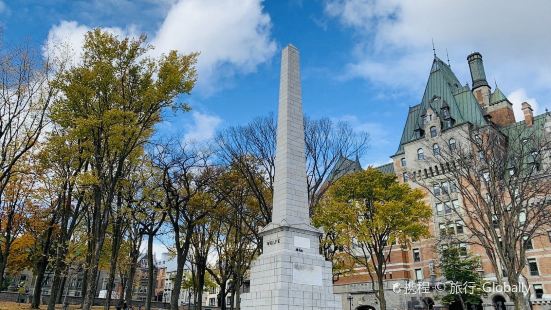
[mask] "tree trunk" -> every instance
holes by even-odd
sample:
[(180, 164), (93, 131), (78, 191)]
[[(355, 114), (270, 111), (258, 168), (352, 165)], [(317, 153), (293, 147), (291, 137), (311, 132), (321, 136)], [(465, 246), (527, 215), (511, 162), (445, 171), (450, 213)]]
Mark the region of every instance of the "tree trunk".
[(46, 232), (46, 234), (42, 256), (37, 264), (37, 273), (35, 285), (33, 291), (33, 295), (31, 305), (31, 309), (38, 309), (40, 305), (41, 301), (42, 290), (43, 282), (48, 263), (49, 252), (53, 231), (53, 224), (55, 221), (55, 215), (51, 221), (49, 226)]
[(240, 310), (240, 298), (242, 282), (240, 281), (239, 280), (239, 284), (236, 288), (234, 292), (234, 294), (232, 294), (232, 309), (239, 310)]
[(67, 276), (64, 276), (62, 280), (60, 288), (56, 296), (57, 296), (56, 301), (57, 304), (62, 304), (66, 285), (67, 285), (67, 280), (68, 280)]
[(385, 310), (387, 309), (386, 305), (386, 301), (385, 297), (384, 288), (383, 277), (381, 276), (379, 276), (377, 280), (378, 284), (377, 293), (377, 299), (379, 300), (380, 310)]
[(195, 288), (197, 292), (197, 297), (199, 306), (198, 310), (202, 310), (202, 300), (204, 288), (205, 280), (205, 270), (202, 266), (198, 265), (197, 268), (197, 287)]
[(218, 296), (220, 309), (222, 310), (226, 310), (227, 309), (226, 304), (226, 284), (225, 282), (220, 285), (220, 290)]
[(57, 256), (56, 259), (56, 265), (54, 273), (54, 275), (50, 292), (50, 295), (48, 301), (48, 305), (47, 309), (50, 310), (55, 310), (55, 306), (60, 289), (62, 277), (61, 271), (61, 266), (57, 266), (58, 260)]
[(175, 235), (176, 247), (177, 251), (177, 266), (176, 275), (174, 281), (174, 286), (173, 291), (171, 296), (170, 309), (173, 310), (178, 310), (179, 307), (178, 302), (180, 294), (182, 284), (183, 276), (183, 271), (190, 245), (191, 240), (191, 236), (193, 232), (193, 225), (188, 224), (186, 229), (186, 233), (183, 246), (177, 246), (181, 243), (180, 236), (178, 231), (179, 227), (178, 223), (173, 223), (173, 226), (176, 226)]
[(132, 249), (132, 253), (131, 262), (128, 274), (127, 281), (125, 289), (124, 297), (129, 307), (132, 303), (132, 299), (134, 280), (137, 268), (137, 262), (139, 258), (139, 245), (137, 249), (136, 248)]
[(5, 245), (3, 253), (0, 256), (1, 256), (0, 263), (0, 290), (4, 290), (7, 286), (7, 283), (5, 283), (6, 279), (5, 278), (5, 271), (7, 264), (7, 260), (8, 258), (11, 245), (11, 240), (10, 242), (11, 237), (6, 237)]
[(178, 302), (179, 297), (181, 289), (182, 282), (183, 276), (183, 270), (185, 262), (185, 257), (184, 253), (181, 253), (181, 251), (177, 251), (177, 263), (176, 276), (175, 274), (173, 289), (171, 297), (170, 305), (170, 309), (173, 310), (178, 310), (179, 307)]
[(33, 294), (32, 298), (31, 307), (33, 309), (39, 309), (41, 301), (42, 289), (45, 273), (47, 265), (47, 258), (45, 259), (41, 259), (41, 260), (37, 265), (37, 272), (36, 276), (35, 285), (33, 289)]
[[(107, 288), (107, 292), (104, 307), (105, 310), (109, 310), (111, 302), (113, 288), (114, 284), (117, 262), (119, 252), (120, 248), (120, 243), (122, 231), (122, 217), (118, 216), (115, 222), (113, 233), (113, 239), (111, 251), (110, 266), (108, 278)], [(121, 205), (121, 199), (119, 194), (118, 204)]]
[(119, 297), (117, 305), (122, 308), (123, 304), (124, 304), (125, 294), (125, 290), (127, 283), (127, 279), (123, 273), (119, 274), (119, 275), (121, 279), (120, 291), (119, 292)]
[[(84, 296), (82, 310), (91, 310), (97, 290), (97, 280), (99, 273), (99, 262), (105, 238), (105, 234), (109, 219), (111, 204), (113, 200), (113, 192), (102, 193), (102, 188), (96, 185), (93, 190), (94, 196), (94, 204), (92, 214), (92, 233), (91, 237), (93, 244), (94, 251), (92, 252), (91, 263), (89, 269), (88, 280), (94, 280), (87, 285), (86, 293)], [(102, 204), (102, 197), (104, 197), (107, 196), (105, 204)], [(101, 169), (97, 169), (98, 172), (101, 172)]]
[(82, 310), (91, 310), (97, 290), (98, 279), (99, 273), (99, 261), (101, 253), (101, 249), (103, 244), (104, 239), (101, 233), (99, 237), (96, 242), (94, 251), (92, 255), (91, 266), (90, 264), (88, 275), (88, 279), (90, 280), (86, 290), (86, 293), (84, 297)]
[(0, 290), (3, 290), (7, 288), (7, 283), (5, 283), (6, 279), (5, 278), (5, 272), (8, 261), (8, 258), (10, 253), (10, 249), (13, 242), (12, 237), (12, 232), (14, 220), (15, 210), (15, 205), (9, 208), (6, 225), (4, 229), (5, 233), (3, 237), (4, 241), (4, 247), (1, 253), (0, 258)]
[(147, 293), (145, 306), (145, 310), (151, 310), (151, 304), (153, 295), (154, 281), (154, 275), (153, 252), (153, 244), (154, 236), (153, 234), (149, 234), (148, 239), (148, 251), (147, 255), (148, 265), (148, 276)]

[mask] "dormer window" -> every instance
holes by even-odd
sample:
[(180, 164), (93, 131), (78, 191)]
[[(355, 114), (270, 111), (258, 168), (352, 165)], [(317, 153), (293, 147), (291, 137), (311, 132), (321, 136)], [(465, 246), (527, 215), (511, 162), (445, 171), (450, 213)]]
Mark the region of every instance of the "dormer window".
[(454, 151), (456, 148), (456, 142), (454, 138), (450, 138), (449, 141), (449, 143), (448, 143), (450, 151)]
[(436, 137), (437, 135), (437, 130), (435, 126), (431, 126), (433, 127), (430, 127), (430, 134), (432, 138)]
[(434, 145), (433, 143), (433, 155), (436, 156), (440, 155), (440, 150), (439, 145), (435, 143)]
[(419, 148), (417, 151), (417, 156), (418, 160), (423, 160), (425, 159), (424, 152), (422, 148)]
[(442, 108), (442, 114), (444, 119), (446, 119), (450, 117), (449, 109), (447, 108)]

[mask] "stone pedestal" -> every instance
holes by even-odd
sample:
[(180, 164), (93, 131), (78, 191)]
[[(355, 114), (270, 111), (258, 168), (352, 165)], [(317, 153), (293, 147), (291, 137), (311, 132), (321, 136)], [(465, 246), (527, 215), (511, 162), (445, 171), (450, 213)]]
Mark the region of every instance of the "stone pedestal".
[(342, 306), (340, 298), (333, 293), (332, 276), (332, 264), (319, 254), (319, 239), (321, 232), (310, 225), (306, 176), (305, 149), (298, 50), (290, 45), (283, 50), (281, 68), (275, 172), (273, 221), (262, 230), (263, 244), (263, 252), (252, 264), (250, 275), (250, 293), (243, 294), (241, 306), (243, 310), (299, 310), (306, 309), (341, 310)]

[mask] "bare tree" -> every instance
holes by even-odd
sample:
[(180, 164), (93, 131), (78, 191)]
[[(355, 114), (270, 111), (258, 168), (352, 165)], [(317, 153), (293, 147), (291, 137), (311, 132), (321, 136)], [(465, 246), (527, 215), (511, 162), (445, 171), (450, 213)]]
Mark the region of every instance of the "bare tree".
[[(426, 156), (426, 168), (416, 171), (409, 171), (409, 176), (429, 191), (444, 208), (440, 212), (450, 212), (464, 224), (468, 231), (460, 240), (482, 248), (491, 263), (498, 282), (518, 287), (526, 286), (526, 277), (522, 275), (527, 263), (527, 248), (533, 239), (543, 235), (551, 226), (551, 206), (550, 202), (551, 186), (551, 165), (549, 157), (551, 146), (551, 133), (548, 128), (544, 128), (544, 117), (530, 126), (521, 123), (504, 128), (497, 128), (493, 126), (476, 127), (466, 124), (455, 136), (444, 135), (436, 141), (426, 142), (427, 147), (433, 151), (432, 155)], [(524, 309), (529, 306), (529, 299), (521, 292), (508, 292), (509, 297), (514, 301), (516, 309)], [(452, 201), (461, 198), (463, 202), (463, 208), (455, 208)], [(551, 116), (547, 115), (546, 117), (551, 122)]]
[[(39, 53), (26, 45), (25, 47), (9, 49), (4, 47), (0, 50), (0, 182), (0, 209), (7, 211), (4, 202), (4, 191), (12, 176), (20, 172), (16, 168), (18, 163), (36, 144), (46, 124), (46, 114), (51, 101), (55, 93), (55, 88), (51, 86), (51, 71), (48, 60), (44, 61)], [(4, 275), (9, 253), (0, 253), (0, 286), (4, 285)]]
[[(256, 118), (247, 125), (231, 127), (218, 134), (217, 139), (221, 159), (228, 165), (234, 165), (247, 181), (259, 206), (265, 225), (271, 221), (272, 198), (275, 167), (276, 123), (274, 115)], [(335, 165), (341, 156), (348, 157), (362, 156), (367, 149), (368, 133), (356, 132), (347, 123), (341, 122), (335, 123), (329, 119), (312, 120), (305, 118), (305, 133), (307, 168), (307, 179), (310, 207), (318, 202), (326, 189), (323, 185), (331, 171), (335, 170)]]
[(209, 162), (211, 155), (207, 152), (197, 150), (187, 145), (174, 143), (171, 144), (158, 145), (152, 154), (154, 166), (160, 169), (163, 190), (165, 195), (168, 220), (173, 233), (177, 266), (174, 281), (174, 289), (171, 296), (171, 309), (178, 310), (178, 301), (182, 284), (184, 267), (186, 262), (191, 244), (191, 240), (195, 225), (209, 214), (211, 206), (205, 207), (202, 193), (207, 190), (215, 174)]
[(240, 309), (240, 291), (243, 281), (252, 261), (260, 249), (257, 237), (258, 233), (261, 228), (262, 218), (252, 192), (245, 179), (233, 164), (224, 170), (217, 179), (214, 188), (215, 195), (222, 200), (222, 204), (215, 213), (211, 216), (217, 224), (214, 229), (215, 235), (212, 246), (217, 258), (214, 264), (209, 265), (208, 271), (220, 288), (219, 297), (219, 305), (222, 309), (226, 309), (226, 296), (231, 293), (232, 301), (231, 308)]

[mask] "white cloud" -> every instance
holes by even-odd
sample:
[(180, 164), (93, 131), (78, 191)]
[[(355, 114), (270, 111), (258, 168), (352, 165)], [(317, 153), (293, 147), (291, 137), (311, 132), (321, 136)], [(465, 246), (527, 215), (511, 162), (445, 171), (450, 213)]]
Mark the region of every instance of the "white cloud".
[[(43, 54), (50, 57), (66, 59), (70, 61), (73, 65), (78, 64), (81, 60), (85, 34), (93, 28), (91, 28), (85, 25), (80, 25), (75, 21), (61, 21), (59, 24), (55, 25), (49, 30), (47, 38), (43, 48)], [(116, 27), (108, 27), (103, 29), (119, 37), (132, 36), (137, 36), (135, 31), (132, 27), (126, 30)]]
[[(270, 60), (276, 51), (276, 43), (271, 37), (271, 25), (270, 16), (263, 12), (262, 0), (181, 0), (170, 7), (164, 20), (151, 41), (155, 48), (151, 53), (157, 55), (173, 50), (177, 50), (181, 53), (200, 52), (197, 68), (199, 76), (197, 87), (205, 94), (212, 93), (236, 73), (249, 73), (255, 70), (257, 66)], [(80, 57), (85, 33), (92, 28), (86, 25), (81, 25), (74, 21), (62, 21), (50, 29), (45, 46), (45, 53), (54, 53), (58, 55), (70, 54), (77, 62)], [(137, 32), (135, 28), (123, 29), (114, 27), (105, 29), (119, 36), (135, 36)], [(71, 48), (67, 53), (66, 43)]]
[(417, 91), (424, 86), (432, 57), (432, 40), (434, 40), (438, 55), (445, 60), (448, 48), (453, 69), (463, 82), (471, 82), (465, 57), (472, 51), (480, 51), (484, 56), (487, 78), (491, 84), (496, 77), (502, 89), (517, 89), (523, 87), (529, 93), (551, 93), (551, 58), (547, 55), (551, 47), (551, 20), (547, 17), (551, 9), (551, 2), (544, 0), (531, 1), (529, 5), (521, 1), (503, 3), (499, 0), (434, 1), (430, 0), (403, 1), (397, 0), (327, 0), (325, 7), (325, 14), (337, 20), (345, 27), (354, 30), (356, 42), (346, 73), (350, 77), (358, 77), (381, 83), (386, 87), (401, 87), (406, 86)]
[(163, 52), (174, 49), (184, 53), (197, 51), (201, 53), (198, 60), (199, 87), (211, 90), (220, 79), (237, 72), (251, 72), (260, 64), (272, 58), (277, 46), (270, 36), (271, 21), (269, 15), (264, 13), (261, 0), (181, 0), (171, 8), (156, 35), (153, 43), (158, 51)]
[(213, 138), (218, 127), (222, 121), (218, 116), (205, 114), (193, 110), (192, 115), (193, 123), (187, 126), (186, 134), (184, 136), (184, 141), (189, 142), (203, 142), (211, 140)]
[(527, 95), (525, 90), (521, 88), (514, 91), (510, 93), (507, 97), (513, 104), (513, 109), (515, 117), (517, 121), (524, 120), (524, 115), (522, 109), (522, 102), (528, 102), (531, 106), (534, 112), (534, 115), (537, 115), (539, 111), (539, 105), (536, 99), (532, 98)]
[[(157, 260), (161, 258), (163, 253), (168, 253), (169, 251), (165, 244), (155, 239), (154, 238), (153, 245), (153, 252), (154, 256)], [(144, 254), (147, 254), (148, 241), (148, 237), (146, 235), (142, 241), (140, 248), (140, 252)]]

